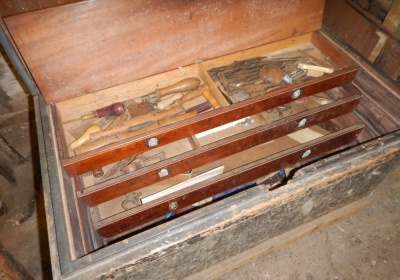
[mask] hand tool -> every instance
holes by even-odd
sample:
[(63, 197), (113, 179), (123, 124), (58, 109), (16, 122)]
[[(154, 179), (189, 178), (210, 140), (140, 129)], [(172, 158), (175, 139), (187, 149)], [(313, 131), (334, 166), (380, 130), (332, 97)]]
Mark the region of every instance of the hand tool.
[[(124, 159), (118, 162), (109, 170), (95, 183), (97, 184), (103, 182), (109, 179), (115, 174), (131, 163), (133, 161), (138, 158), (140, 158), (141, 155), (135, 155)], [(114, 178), (113, 176), (112, 178)]]
[(92, 174), (95, 178), (99, 178), (103, 176), (104, 176), (104, 172), (102, 168), (100, 167), (101, 168), (97, 168), (93, 170), (92, 169)]
[(205, 98), (206, 98), (213, 108), (216, 109), (221, 107), (219, 103), (215, 97), (211, 92), (209, 89), (208, 85), (203, 84), (197, 88), (185, 94), (182, 94), (180, 98), (176, 98), (172, 99), (172, 102), (169, 101), (165, 103), (161, 104), (164, 100), (160, 102), (156, 105), (158, 107), (156, 108), (167, 106), (172, 107), (183, 104), (184, 103), (192, 100), (200, 96), (201, 95)]
[(80, 121), (71, 126), (66, 127), (67, 131), (76, 139), (78, 139), (90, 126), (95, 125), (99, 126), (102, 130), (103, 130), (109, 126), (112, 121), (117, 117), (113, 116), (106, 116), (108, 117), (104, 117), (97, 119), (89, 119)]
[(96, 125), (92, 125), (87, 129), (85, 131), (79, 138), (72, 142), (68, 145), (71, 150), (74, 150), (79, 146), (89, 141), (90, 141), (90, 139), (89, 134), (95, 132), (101, 131), (101, 129), (100, 127)]
[(182, 80), (176, 83), (166, 87), (157, 89), (153, 92), (143, 96), (141, 98), (143, 102), (147, 102), (154, 103), (158, 101), (161, 98), (167, 95), (169, 95), (175, 93), (184, 92), (192, 90), (196, 88), (200, 85), (200, 79), (194, 77), (190, 77)]
[(123, 103), (122, 102), (118, 102), (108, 106), (98, 109), (88, 114), (84, 115), (83, 115), (79, 118), (70, 120), (63, 123), (68, 123), (80, 120), (84, 120), (94, 118), (99, 118), (107, 116), (112, 116), (112, 115), (116, 116), (124, 113), (125, 111), (125, 107)]
[(299, 63), (298, 66), (299, 69), (303, 69), (307, 70), (307, 76), (318, 77), (324, 75), (324, 73), (333, 73), (334, 71), (335, 70), (331, 68), (318, 66), (301, 63)]
[(146, 166), (151, 162), (155, 163), (164, 160), (166, 156), (165, 152), (161, 152), (153, 156), (145, 157), (141, 155), (133, 156), (126, 159), (120, 161), (113, 166), (100, 180), (95, 183), (97, 184), (103, 182), (107, 180), (115, 178), (134, 171)]
[(155, 105), (154, 108), (158, 110), (162, 110), (170, 108), (184, 103), (192, 100), (202, 95), (202, 91), (206, 89), (206, 88), (209, 89), (207, 85), (204, 84), (186, 93), (178, 93), (166, 99), (162, 100)]
[(132, 192), (125, 195), (126, 199), (121, 203), (121, 207), (125, 210), (127, 210), (131, 208), (131, 207), (128, 206), (129, 203), (131, 203), (133, 208), (134, 207), (141, 205), (140, 196), (143, 194), (140, 192)]
[(125, 121), (120, 125), (105, 131), (102, 131), (90, 134), (90, 140), (98, 140), (105, 137), (121, 132), (126, 131), (133, 126), (141, 124), (145, 122), (149, 122), (149, 121), (153, 122), (185, 110), (182, 106), (176, 106), (164, 111), (152, 111), (137, 117)]
[(281, 68), (275, 65), (269, 64), (267, 64), (261, 68), (259, 72), (259, 76), (264, 82), (279, 83), (281, 82), (285, 74), (286, 73), (282, 71)]
[[(150, 124), (140, 129), (133, 131), (129, 131), (129, 128), (124, 127), (127, 131), (109, 135), (89, 142), (75, 148), (75, 153), (76, 155), (91, 151), (109, 144), (135, 136), (140, 134), (157, 128), (163, 125), (171, 124), (179, 121), (185, 119), (195, 116), (195, 115), (211, 108), (209, 102), (206, 102), (193, 107), (186, 110), (181, 106), (177, 106), (170, 109), (153, 115), (153, 117), (150, 121), (149, 118), (142, 118), (141, 121), (134, 125), (142, 124), (145, 122), (150, 123)], [(179, 116), (178, 113), (182, 113)]]
[(306, 77), (306, 71), (305, 71), (302, 69), (297, 69), (290, 73), (285, 75), (283, 78), (283, 81), (287, 83), (291, 83), (302, 78)]

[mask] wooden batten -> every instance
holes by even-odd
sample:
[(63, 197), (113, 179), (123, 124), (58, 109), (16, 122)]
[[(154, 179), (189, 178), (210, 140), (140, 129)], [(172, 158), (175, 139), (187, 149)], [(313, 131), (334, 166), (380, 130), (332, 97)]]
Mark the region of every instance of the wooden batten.
[(289, 7), (282, 9), (282, 1), (275, 0), (249, 1), (198, 0), (194, 1), (133, 1), (127, 0), (117, 1), (99, 0), (79, 2), (74, 4), (9, 17), (5, 19), (8, 28), (37, 84), (48, 103), (53, 103), (125, 83), (190, 64), (198, 60), (205, 60), (247, 49), (320, 29), (322, 22), (324, 0), (292, 1)]

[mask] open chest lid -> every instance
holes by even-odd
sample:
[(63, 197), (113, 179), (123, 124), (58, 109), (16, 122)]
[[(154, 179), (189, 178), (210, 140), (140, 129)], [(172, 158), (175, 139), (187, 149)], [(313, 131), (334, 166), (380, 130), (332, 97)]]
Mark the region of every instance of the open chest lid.
[(191, 64), (198, 60), (206, 60), (305, 33), (320, 29), (322, 23), (324, 0), (293, 0), (289, 1), (271, 0), (175, 0), (171, 1), (149, 0), (143, 1), (121, 0), (97, 0), (80, 2), (13, 16), (4, 19), (10, 33), (38, 86), (48, 103), (54, 103), (128, 82)]

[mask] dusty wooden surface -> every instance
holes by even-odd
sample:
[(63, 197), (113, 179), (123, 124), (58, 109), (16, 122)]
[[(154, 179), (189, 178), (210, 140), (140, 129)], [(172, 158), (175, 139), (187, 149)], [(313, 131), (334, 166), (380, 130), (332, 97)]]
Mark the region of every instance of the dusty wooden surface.
[(247, 265), (261, 257), (275, 251), (285, 247), (315, 232), (322, 230), (347, 218), (361, 211), (371, 202), (371, 198), (368, 196), (351, 203), (336, 210), (334, 210), (323, 216), (315, 219), (307, 223), (297, 227), (289, 231), (258, 244), (252, 248), (244, 251), (235, 256), (230, 257), (225, 260), (215, 264), (197, 274), (189, 275), (185, 280), (203, 280), (218, 279), (222, 276), (233, 271), (238, 268)]
[[(162, 274), (164, 278), (180, 278), (202, 270), (214, 263), (236, 254), (263, 241), (323, 215), (339, 207), (362, 198), (372, 190), (399, 161), (400, 145), (397, 134), (390, 137), (384, 146), (379, 140), (365, 148), (358, 147), (300, 170), (303, 176), (295, 177), (288, 185), (262, 196), (263, 189), (254, 188), (245, 193), (241, 194), (242, 202), (231, 205), (230, 210), (224, 213), (226, 219), (203, 231), (199, 231), (195, 228), (183, 238), (182, 242), (168, 241), (168, 236), (160, 236), (157, 242), (158, 248), (142, 260), (136, 259), (118, 269), (112, 270), (96, 279), (110, 279), (114, 277), (119, 279), (144, 278), (152, 278)], [(204, 224), (213, 220), (209, 215), (208, 218), (202, 217)], [(250, 203), (254, 207), (248, 207)], [(163, 247), (158, 246), (163, 243)]]

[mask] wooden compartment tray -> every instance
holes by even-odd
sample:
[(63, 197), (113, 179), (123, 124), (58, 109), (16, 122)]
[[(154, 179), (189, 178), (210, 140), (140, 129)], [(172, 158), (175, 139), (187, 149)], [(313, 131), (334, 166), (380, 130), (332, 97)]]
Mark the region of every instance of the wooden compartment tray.
[[(303, 178), (299, 173), (306, 166), (329, 161), (331, 155), (349, 149), (360, 149), (359, 143), (398, 129), (398, 123), (386, 119), (397, 118), (370, 100), (376, 93), (369, 93), (365, 84), (370, 84), (365, 72), (359, 73), (359, 64), (349, 53), (321, 30), (324, 1), (315, 0), (291, 2), (290, 8), (282, 8), (282, 1), (233, 1), (228, 6), (226, 1), (118, 1), (97, 0), (80, 2), (10, 17), (4, 19), (11, 36), (43, 96), (36, 99), (42, 154), (42, 169), (48, 197), (49, 218), (56, 225), (48, 230), (56, 235), (56, 267), (57, 278), (68, 278), (113, 276), (121, 268), (124, 273), (138, 277), (152, 275), (159, 270), (158, 262), (177, 279), (196, 271), (186, 260), (188, 255), (194, 254), (187, 244), (210, 238), (202, 234), (210, 229), (210, 237), (224, 240), (220, 232), (211, 230), (224, 220), (239, 219), (248, 226), (241, 229), (248, 238), (251, 223), (260, 233), (254, 241), (262, 240), (258, 221), (241, 214), (257, 212), (251, 192), (261, 200), (284, 207), (285, 201), (267, 197), (273, 180), (281, 183), (272, 196), (292, 192), (291, 182), (297, 180), (310, 181), (318, 175)], [(143, 104), (143, 96), (188, 78), (198, 78), (201, 85), (201, 95), (168, 111), (153, 111), (123, 120), (122, 126), (89, 134), (89, 141), (74, 149), (69, 147), (84, 130), (81, 121), (71, 122), (83, 115), (117, 102)], [(249, 61), (276, 62), (274, 58), (290, 58), (293, 53), (300, 53), (301, 61), (316, 66), (332, 68), (330, 73), (271, 86), (264, 80), (253, 82), (261, 92), (251, 91), (247, 79), (233, 85), (221, 80), (218, 72)], [(158, 250), (167, 256), (175, 252), (184, 265), (175, 271), (167, 268), (169, 261), (157, 254)], [(205, 228), (191, 235), (190, 229), (196, 218), (212, 215), (216, 214), (203, 224)], [(313, 183), (295, 190), (295, 194), (306, 192), (316, 200), (313, 190), (319, 191), (319, 185)], [(179, 248), (164, 244), (154, 248), (160, 238), (171, 233)], [(228, 251), (200, 247), (215, 259), (223, 259)], [(337, 205), (354, 199), (367, 190), (357, 190), (341, 198)], [(228, 205), (237, 199), (227, 193), (242, 189), (243, 201)], [(86, 127), (99, 122), (111, 123), (110, 117), (83, 123)], [(240, 101), (234, 90), (249, 91), (249, 96)], [(374, 112), (385, 114), (385, 121), (380, 127)], [(298, 66), (298, 60), (287, 68), (281, 68), (287, 75)], [(328, 181), (324, 198), (332, 193), (333, 181)], [(310, 219), (326, 210), (318, 204), (318, 209), (310, 214)], [(205, 104), (204, 108), (189, 116), (184, 113)], [(113, 176), (97, 177), (96, 168)], [(126, 161), (130, 169), (123, 170), (118, 165)], [(395, 97), (389, 106), (395, 108), (399, 101)], [(300, 222), (309, 218), (297, 216), (295, 220)], [(233, 209), (237, 206), (244, 211), (238, 213)], [(361, 84), (353, 80), (364, 78)], [(287, 173), (287, 178), (275, 176)], [(136, 269), (128, 270), (133, 262)]]

